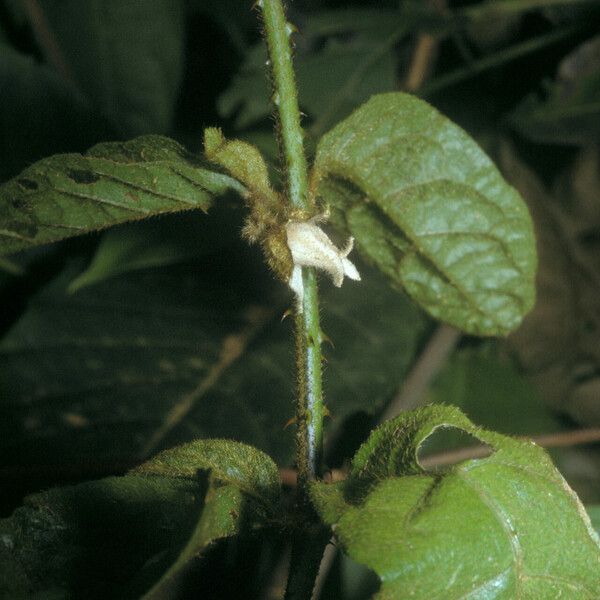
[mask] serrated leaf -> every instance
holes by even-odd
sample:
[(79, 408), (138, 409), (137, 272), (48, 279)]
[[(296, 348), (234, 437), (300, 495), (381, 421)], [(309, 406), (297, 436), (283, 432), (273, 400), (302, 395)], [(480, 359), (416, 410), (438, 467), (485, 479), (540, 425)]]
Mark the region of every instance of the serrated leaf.
[[(279, 321), (293, 298), (272, 292), (272, 280), (264, 270), (251, 267), (253, 256), (241, 245), (206, 256), (193, 267), (178, 264), (163, 270), (131, 272), (69, 295), (65, 289), (73, 278), (72, 269), (32, 298), (25, 313), (0, 343), (0, 463), (21, 476), (33, 469), (76, 469), (88, 474), (90, 465), (134, 462), (148, 448), (159, 449), (199, 437), (230, 437), (262, 448), (284, 465), (293, 459), (293, 427), (283, 428), (293, 415), (294, 373), (292, 328), (289, 320)], [(414, 356), (428, 323), (407, 299), (389, 288), (383, 279), (364, 270), (361, 286), (350, 286), (343, 295), (330, 285), (323, 285), (322, 325), (335, 346), (323, 348), (328, 361), (325, 391), (331, 414), (327, 424), (335, 436), (348, 416), (359, 411), (376, 414), (395, 393)]]
[(93, 147), (85, 155), (73, 154), (58, 155), (42, 160), (23, 171), (19, 176), (0, 186), (0, 254), (8, 254), (23, 249), (104, 228), (123, 222), (140, 219), (163, 213), (196, 209), (207, 210), (214, 195), (222, 194), (231, 189), (241, 191), (241, 186), (232, 178), (205, 167), (202, 162), (186, 152), (182, 146), (172, 140), (159, 136), (144, 136), (127, 142), (104, 143)]
[[(312, 498), (322, 518), (334, 527), (336, 537), (352, 559), (368, 566), (378, 574), (382, 582), (377, 598), (456, 599), (468, 597), (510, 599), (570, 597), (592, 600), (600, 594), (600, 541), (583, 507), (544, 451), (531, 442), (517, 440), (475, 427), (457, 408), (430, 406), (400, 416), (376, 429), (354, 457), (349, 480), (331, 485), (316, 482), (312, 489)], [(489, 458), (465, 461), (438, 473), (428, 473), (419, 465), (418, 452), (423, 443), (438, 428), (457, 427), (495, 450)]]
[[(269, 457), (250, 447), (223, 440), (205, 440), (167, 451), (127, 475), (55, 489), (26, 498), (25, 504), (10, 517), (0, 521), (0, 597), (31, 598), (36, 594), (55, 594), (59, 597), (137, 597), (151, 586), (146, 598), (156, 598), (182, 580), (187, 569), (196, 564), (202, 553), (218, 539), (238, 534), (253, 526), (264, 525), (267, 517), (272, 518), (279, 493), (278, 470)], [(199, 476), (202, 471), (210, 471), (209, 478)]]
[(67, 0), (57, 3), (52, 0), (40, 0), (40, 7), (76, 84), (117, 127), (124, 137), (153, 133), (167, 133), (170, 128), (183, 71), (185, 31), (184, 6), (182, 0), (151, 0), (125, 3), (119, 0), (89, 0), (83, 4), (77, 0)]
[(313, 172), (312, 189), (335, 210), (333, 221), (356, 238), (360, 251), (396, 284), (402, 286), (414, 300), (433, 316), (471, 333), (481, 335), (504, 335), (517, 327), (534, 302), (534, 278), (537, 258), (531, 220), (525, 205), (517, 192), (505, 182), (491, 161), (466, 133), (422, 100), (402, 93), (391, 93), (375, 96), (323, 137), (319, 143)]

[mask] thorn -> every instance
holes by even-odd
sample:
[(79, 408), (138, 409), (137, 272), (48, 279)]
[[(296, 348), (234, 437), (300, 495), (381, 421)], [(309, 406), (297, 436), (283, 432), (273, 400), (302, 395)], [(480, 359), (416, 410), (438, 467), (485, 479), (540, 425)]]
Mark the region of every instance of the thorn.
[(323, 408), (323, 416), (326, 418), (333, 418), (332, 414), (327, 406), (325, 405)]
[(287, 317), (292, 315), (293, 314), (293, 310), (292, 308), (288, 308), (283, 314), (280, 322), (283, 322)]
[(297, 423), (297, 417), (292, 417), (284, 424), (283, 428), (284, 430), (288, 428), (288, 427)]
[(335, 346), (333, 342), (329, 336), (321, 329), (321, 336), (320, 334), (321, 339), (321, 343), (328, 343), (332, 349), (335, 349)]

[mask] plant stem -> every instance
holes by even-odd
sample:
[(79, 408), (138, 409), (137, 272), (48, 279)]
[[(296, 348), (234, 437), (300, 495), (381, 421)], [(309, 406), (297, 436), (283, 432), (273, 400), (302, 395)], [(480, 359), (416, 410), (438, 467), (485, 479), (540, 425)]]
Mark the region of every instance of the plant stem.
[[(318, 292), (316, 275), (313, 269), (304, 268), (302, 273), (304, 288), (302, 311), (296, 309), (295, 322), (297, 382), (296, 415), (297, 428), (296, 439), (296, 459), (298, 474), (297, 501), (299, 527), (294, 531), (290, 572), (285, 596), (287, 600), (305, 600), (311, 597), (323, 549), (329, 536), (317, 520), (309, 500), (309, 483), (320, 475), (322, 455), (324, 409), (322, 387), (322, 364), (321, 345), (323, 338), (319, 322)], [(279, 129), (280, 151), (285, 166), (287, 198), (293, 208), (308, 214), (312, 208), (308, 193), (308, 175), (292, 59), (290, 37), (295, 29), (286, 20), (281, 0), (258, 0), (257, 5), (263, 12), (264, 29), (273, 79), (273, 102), (276, 108)]]
[(259, 0), (258, 6), (262, 7), (266, 39), (273, 80), (273, 102), (276, 108), (280, 131), (280, 149), (284, 158), (286, 170), (288, 198), (294, 207), (307, 210), (309, 206), (307, 195), (308, 185), (307, 163), (304, 152), (303, 139), (293, 66), (291, 49), (289, 40), (294, 27), (287, 23), (281, 0)]
[[(308, 504), (308, 482), (318, 477), (322, 455), (323, 422), (324, 410), (322, 388), (322, 359), (321, 352), (322, 334), (319, 323), (318, 296), (316, 276), (313, 270), (304, 268), (303, 272), (304, 286), (303, 311), (296, 312), (295, 327), (298, 388), (296, 416), (297, 422), (297, 463), (299, 482), (299, 501)], [(287, 23), (281, 0), (259, 0), (258, 6), (262, 8), (265, 33), (272, 73), (274, 90), (273, 99), (278, 117), (281, 151), (284, 160), (287, 178), (287, 192), (288, 200), (294, 208), (307, 211), (311, 208), (308, 196), (308, 176), (293, 67), (291, 49), (289, 39), (294, 27)]]

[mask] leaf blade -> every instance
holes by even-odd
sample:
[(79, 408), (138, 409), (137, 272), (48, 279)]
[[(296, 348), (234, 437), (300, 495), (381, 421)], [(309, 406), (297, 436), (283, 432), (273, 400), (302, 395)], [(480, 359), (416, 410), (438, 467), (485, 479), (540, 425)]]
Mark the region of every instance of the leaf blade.
[(170, 128), (184, 68), (185, 9), (182, 0), (152, 0), (142, 3), (123, 3), (116, 0), (91, 0), (83, 5), (75, 0), (69, 0), (59, 5), (47, 0), (41, 0), (40, 5), (74, 79), (78, 86), (126, 137), (152, 133), (166, 133)]
[[(328, 523), (335, 525), (335, 533), (350, 557), (374, 569), (383, 583), (377, 598), (445, 598), (449, 600), (468, 597), (521, 598), (554, 597), (561, 593), (576, 598), (594, 598), (600, 591), (600, 542), (583, 507), (543, 450), (532, 443), (513, 439), (475, 427), (459, 410), (452, 407), (429, 406), (403, 415), (386, 423), (375, 431), (354, 458), (349, 479), (333, 488), (320, 482), (312, 487), (312, 496), (319, 513)], [(418, 463), (418, 451), (423, 442), (439, 427), (455, 427), (474, 436), (494, 449), (490, 458), (466, 461), (439, 473), (425, 472)]]
[[(137, 597), (152, 584), (146, 598), (160, 597), (171, 585), (177, 585), (202, 554), (219, 539), (243, 533), (249, 528), (263, 527), (278, 509), (280, 486), (277, 467), (267, 455), (249, 446), (222, 440), (202, 440), (183, 447), (169, 450), (125, 475), (46, 491), (26, 498), (25, 504), (10, 517), (0, 520), (0, 595), (13, 598), (25, 598), (35, 594), (59, 593), (63, 596), (78, 595), (93, 598), (122, 596)], [(175, 550), (178, 556), (170, 566), (164, 562)], [(209, 477), (201, 477), (201, 471), (210, 471)]]
[(201, 163), (174, 141), (160, 136), (144, 136), (127, 142), (98, 144), (83, 155), (74, 154), (58, 155), (39, 161), (0, 187), (0, 254), (9, 254), (32, 246), (51, 242), (128, 221), (136, 220), (163, 213), (195, 209), (208, 210), (213, 195), (222, 194), (231, 189), (242, 191), (241, 185), (232, 178), (204, 167)]
[[(406, 94), (391, 93), (375, 96), (321, 139), (318, 147), (311, 188), (335, 209), (334, 221), (356, 237), (359, 249), (389, 277), (433, 316), (471, 333), (482, 335), (503, 335), (516, 327), (533, 304), (536, 257), (532, 225), (526, 207), (516, 191), (506, 184), (493, 164), (467, 134), (424, 102)], [(378, 237), (368, 233), (374, 223), (379, 231)], [(339, 183), (332, 188), (332, 179)]]

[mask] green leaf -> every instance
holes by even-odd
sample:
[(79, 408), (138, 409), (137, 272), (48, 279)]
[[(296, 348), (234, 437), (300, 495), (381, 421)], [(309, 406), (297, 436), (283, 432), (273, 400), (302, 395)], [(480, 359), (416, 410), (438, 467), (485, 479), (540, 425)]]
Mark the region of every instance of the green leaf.
[(359, 250), (397, 285), (401, 286), (431, 315), (471, 333), (481, 335), (504, 335), (517, 327), (534, 302), (534, 278), (537, 258), (531, 220), (525, 205), (516, 191), (505, 182), (491, 161), (468, 135), (425, 102), (401, 92), (375, 96), (320, 140), (314, 167), (312, 187), (334, 211), (333, 222), (356, 237)]
[(178, 215), (171, 215), (167, 218), (155, 219), (125, 224), (111, 228), (103, 234), (92, 260), (87, 269), (75, 278), (69, 286), (69, 291), (74, 292), (85, 286), (94, 284), (117, 275), (137, 270), (189, 261), (193, 258), (216, 251), (232, 241), (239, 232), (233, 228), (224, 226), (232, 221), (235, 214), (232, 210), (219, 210), (221, 203), (211, 211), (210, 218), (193, 213)]
[[(293, 427), (283, 428), (293, 415), (294, 373), (291, 320), (280, 321), (292, 298), (272, 290), (273, 282), (259, 258), (241, 243), (198, 259), (194, 265), (174, 265), (166, 269), (131, 272), (69, 295), (65, 290), (74, 277), (71, 269), (31, 298), (25, 312), (0, 343), (0, 464), (8, 471), (32, 478), (37, 468), (68, 469), (89, 476), (92, 465), (134, 464), (143, 453), (200, 437), (230, 437), (262, 448), (283, 465), (293, 461)], [(336, 347), (325, 346), (328, 375), (324, 385), (331, 415), (327, 429), (334, 437), (345, 427), (345, 419), (358, 411), (376, 414), (395, 393), (411, 363), (428, 324), (415, 306), (388, 286), (382, 277), (361, 269), (363, 281), (340, 294), (331, 284), (323, 286), (322, 326)]]
[(40, 6), (76, 84), (118, 128), (125, 138), (150, 133), (165, 133), (169, 131), (183, 73), (185, 28), (184, 8), (182, 0), (150, 0), (143, 2), (123, 2), (119, 0), (90, 0), (84, 3), (72, 0), (57, 3), (52, 0), (40, 0)]
[[(52, 490), (26, 498), (24, 506), (16, 510), (12, 516), (0, 521), (0, 597), (17, 599), (41, 596), (101, 598), (110, 597), (139, 597), (142, 592), (152, 586), (146, 597), (155, 599), (183, 580), (187, 572), (208, 548), (218, 540), (267, 524), (265, 519), (273, 517), (280, 490), (277, 468), (269, 457), (251, 447), (224, 440), (205, 440), (167, 451), (126, 475)], [(209, 477), (201, 476), (203, 471), (210, 471)]]
[(213, 477), (221, 482), (235, 486), (247, 495), (261, 502), (274, 511), (280, 497), (280, 479), (278, 469), (271, 458), (259, 450), (250, 446), (229, 440), (210, 440), (198, 440), (176, 448), (162, 452), (131, 472), (135, 474), (167, 476), (181, 478), (194, 478), (199, 470), (210, 470)]
[(600, 505), (586, 505), (586, 510), (591, 520), (592, 524), (600, 535)]
[[(355, 9), (322, 12), (306, 16), (296, 39), (298, 43), (295, 61), (300, 107), (310, 116), (317, 119), (316, 130), (321, 131), (345, 116), (354, 108), (373, 94), (394, 88), (396, 61), (393, 50), (395, 44), (408, 30), (409, 24), (400, 11), (386, 10)], [(244, 128), (269, 116), (272, 111), (269, 99), (270, 92), (265, 73), (266, 52), (263, 44), (258, 44), (249, 50), (246, 59), (227, 90), (220, 96), (218, 107), (221, 114), (228, 117), (235, 115), (237, 128)]]
[(104, 143), (93, 147), (84, 155), (75, 154), (57, 155), (40, 161), (0, 187), (0, 254), (7, 254), (36, 245), (51, 242), (128, 221), (140, 219), (163, 213), (195, 209), (208, 210), (213, 195), (222, 194), (230, 189), (241, 190), (241, 186), (232, 178), (204, 167), (203, 163), (188, 153), (177, 142), (158, 136), (146, 136), (122, 143)]
[(596, 36), (580, 46), (560, 62), (556, 80), (548, 85), (543, 98), (533, 95), (526, 97), (511, 116), (512, 123), (517, 130), (535, 142), (575, 145), (583, 145), (600, 141), (600, 36)]
[[(600, 542), (583, 507), (544, 451), (531, 442), (517, 440), (475, 427), (457, 408), (429, 406), (403, 415), (377, 428), (354, 457), (349, 478), (343, 482), (331, 485), (316, 482), (312, 489), (313, 500), (321, 517), (333, 527), (338, 541), (352, 559), (373, 569), (383, 581), (377, 598), (453, 599), (466, 598), (553, 598), (561, 596), (593, 600), (600, 595)], [(438, 473), (427, 473), (419, 464), (418, 453), (421, 446), (438, 428), (457, 427), (495, 450), (489, 458), (465, 461)]]
[(209, 546), (219, 539), (238, 534), (251, 523), (264, 525), (267, 518), (273, 518), (277, 511), (281, 493), (280, 477), (277, 466), (267, 455), (250, 446), (227, 440), (201, 440), (164, 452), (133, 471), (138, 474), (165, 476), (176, 478), (194, 478), (199, 469), (211, 471), (210, 484), (206, 497), (204, 509), (192, 535), (177, 560), (145, 596), (145, 600), (167, 598), (170, 592), (193, 564)]
[(0, 153), (2, 157), (0, 164), (0, 179), (4, 180), (14, 175), (33, 162), (53, 153), (84, 149), (102, 139), (110, 139), (114, 135), (88, 99), (74, 87), (63, 81), (53, 69), (17, 51), (4, 42), (0, 40), (0, 82), (3, 92), (0, 96)]
[(534, 435), (565, 430), (560, 420), (544, 403), (539, 391), (526, 377), (512, 360), (506, 356), (494, 344), (487, 347), (479, 348), (468, 347), (460, 350), (452, 356), (433, 384), (428, 394), (428, 401), (440, 404), (451, 404), (460, 408), (472, 419), (483, 426), (511, 435)]

